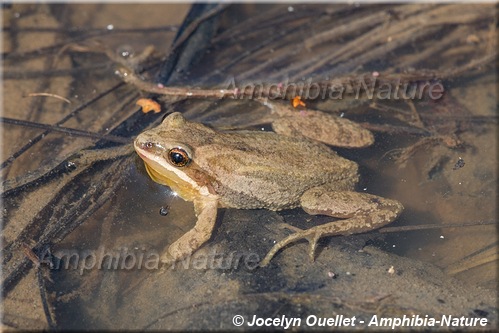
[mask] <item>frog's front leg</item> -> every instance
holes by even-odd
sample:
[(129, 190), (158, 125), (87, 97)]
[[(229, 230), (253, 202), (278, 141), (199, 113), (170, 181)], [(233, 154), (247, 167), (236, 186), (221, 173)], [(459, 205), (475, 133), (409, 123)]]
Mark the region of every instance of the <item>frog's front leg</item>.
[(218, 199), (214, 198), (207, 198), (203, 197), (203, 200), (194, 200), (194, 206), (197, 218), (196, 225), (190, 230), (168, 247), (161, 257), (161, 261), (167, 265), (183, 259), (193, 253), (211, 237), (215, 224), (217, 215)]
[(395, 220), (403, 209), (402, 204), (397, 201), (383, 198), (378, 196), (350, 191), (329, 191), (325, 188), (317, 187), (309, 190), (304, 193), (301, 199), (301, 206), (307, 213), (315, 215), (326, 215), (339, 218), (347, 218), (344, 220), (334, 221), (305, 230), (294, 233), (283, 240), (274, 245), (260, 264), (260, 266), (266, 266), (272, 258), (280, 249), (293, 242), (305, 238), (310, 244), (309, 255), (313, 261), (317, 242), (320, 238), (325, 236), (340, 235), (345, 235), (364, 232), (379, 228)]

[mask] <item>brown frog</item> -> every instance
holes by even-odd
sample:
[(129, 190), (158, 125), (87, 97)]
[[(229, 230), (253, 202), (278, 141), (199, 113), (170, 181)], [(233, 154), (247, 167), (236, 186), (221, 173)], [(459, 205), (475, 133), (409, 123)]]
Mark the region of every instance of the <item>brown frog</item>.
[[(279, 210), (300, 207), (309, 214), (330, 216), (343, 219), (301, 230), (276, 243), (259, 265), (265, 266), (281, 248), (299, 239), (307, 239), (310, 244), (309, 256), (313, 259), (317, 242), (321, 237), (366, 232), (383, 226), (395, 220), (404, 208), (399, 202), (370, 194), (354, 192), (354, 188), (359, 178), (357, 164), (340, 156), (326, 145), (299, 135), (292, 137), (271, 132), (249, 131), (220, 132), (198, 123), (188, 121), (179, 113), (172, 113), (156, 128), (145, 131), (137, 137), (134, 143), (135, 150), (144, 161), (148, 173), (154, 181), (168, 186), (184, 199), (193, 202), (197, 219), (196, 225), (164, 251), (161, 258), (164, 263), (172, 263), (191, 254), (210, 238), (213, 232), (218, 208), (259, 209)], [(363, 137), (372, 142), (372, 137), (364, 133)], [(313, 113), (317, 118), (321, 123), (320, 113)]]

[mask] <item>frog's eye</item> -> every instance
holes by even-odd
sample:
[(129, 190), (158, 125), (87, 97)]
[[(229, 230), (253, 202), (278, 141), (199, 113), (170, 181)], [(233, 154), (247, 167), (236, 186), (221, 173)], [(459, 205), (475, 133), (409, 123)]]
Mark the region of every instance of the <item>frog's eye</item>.
[(169, 150), (168, 155), (169, 160), (171, 164), (178, 167), (182, 167), (187, 165), (190, 161), (191, 160), (188, 154), (184, 149), (180, 148), (173, 148)]

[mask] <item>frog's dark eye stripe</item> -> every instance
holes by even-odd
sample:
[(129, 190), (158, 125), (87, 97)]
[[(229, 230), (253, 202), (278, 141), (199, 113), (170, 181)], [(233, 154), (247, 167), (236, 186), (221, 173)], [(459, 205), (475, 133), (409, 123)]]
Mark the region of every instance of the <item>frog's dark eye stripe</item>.
[(190, 158), (185, 150), (181, 148), (172, 148), (168, 153), (168, 158), (171, 164), (178, 167), (182, 167), (187, 165), (190, 161)]

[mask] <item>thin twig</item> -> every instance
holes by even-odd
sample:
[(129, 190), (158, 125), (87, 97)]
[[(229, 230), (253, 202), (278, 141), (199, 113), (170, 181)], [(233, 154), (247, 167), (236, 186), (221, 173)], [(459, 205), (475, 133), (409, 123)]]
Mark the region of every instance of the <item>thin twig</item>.
[(90, 138), (95, 139), (103, 139), (109, 141), (120, 143), (130, 143), (132, 139), (118, 136), (102, 134), (71, 128), (54, 125), (45, 124), (23, 120), (4, 117), (0, 117), (0, 122), (15, 125), (30, 127), (59, 132), (71, 135)]
[(50, 330), (55, 330), (57, 326), (55, 321), (53, 312), (48, 299), (49, 295), (46, 289), (45, 284), (45, 279), (43, 275), (43, 268), (39, 268), (36, 273), (38, 282), (41, 301), (47, 323)]
[(238, 89), (195, 89), (179, 87), (166, 87), (162, 85), (144, 81), (134, 74), (128, 71), (124, 68), (120, 68), (117, 72), (125, 82), (129, 83), (135, 86), (140, 90), (148, 92), (167, 96), (180, 97), (203, 98), (215, 98), (236, 97), (238, 93)]
[(23, 252), (28, 259), (32, 262), (35, 267), (35, 268), (39, 268), (41, 263), (38, 257), (33, 251), (31, 248), (31, 247), (24, 243), (21, 244), (21, 245)]
[(143, 33), (164, 32), (162, 31), (171, 32), (176, 32), (178, 29), (178, 25), (167, 25), (163, 26), (154, 27), (138, 28), (116, 28), (111, 29), (95, 28), (88, 27), (82, 28), (82, 27), (66, 29), (66, 28), (33, 27), (7, 27), (3, 28), (3, 32), (26, 33), (69, 33), (95, 33), (95, 32), (108, 34), (127, 33)]
[[(222, 89), (218, 88), (208, 89), (203, 89), (188, 87), (172, 87), (145, 81), (126, 68), (122, 67), (117, 70), (117, 74), (122, 78), (124, 82), (129, 83), (133, 85), (140, 90), (156, 94), (181, 98), (238, 98), (236, 99), (251, 98), (292, 99), (300, 94), (296, 92), (296, 89), (287, 89), (283, 82), (277, 83), (248, 83), (240, 84), (241, 90), (237, 86), (233, 89)], [(367, 87), (386, 84), (397, 85), (422, 81), (428, 81), (451, 78), (476, 67), (479, 67), (495, 59), (496, 52), (478, 59), (475, 59), (457, 69), (446, 71), (426, 71), (422, 70), (408, 73), (382, 73), (375, 78), (371, 73), (366, 73), (358, 75), (347, 75), (330, 80), (316, 81), (304, 87), (303, 92), (308, 91), (310, 95), (314, 95), (317, 89), (321, 92), (325, 91), (327, 92), (336, 87), (341, 86), (347, 91), (353, 91), (354, 92), (363, 86)]]
[(497, 221), (485, 221), (481, 222), (470, 222), (455, 224), (450, 223), (444, 224), (437, 224), (417, 225), (409, 226), (391, 227), (387, 227), (376, 230), (380, 233), (391, 233), (405, 231), (430, 230), (429, 229), (453, 228), (489, 225), (493, 225), (497, 224)]
[[(54, 124), (57, 126), (64, 123), (78, 114), (83, 110), (93, 103), (110, 93), (116, 90), (125, 84), (121, 82), (104, 91), (88, 101), (77, 107), (57, 122)], [(45, 137), (49, 133), (51, 129), (47, 130), (35, 137), (30, 139), (26, 144), (15, 152), (4, 161), (0, 166), (0, 170), (4, 169), (15, 161), (15, 159), (21, 155), (34, 145)]]
[(26, 96), (31, 97), (36, 97), (40, 96), (49, 97), (53, 97), (61, 100), (69, 104), (71, 104), (71, 101), (59, 95), (54, 94), (50, 93), (30, 93)]

